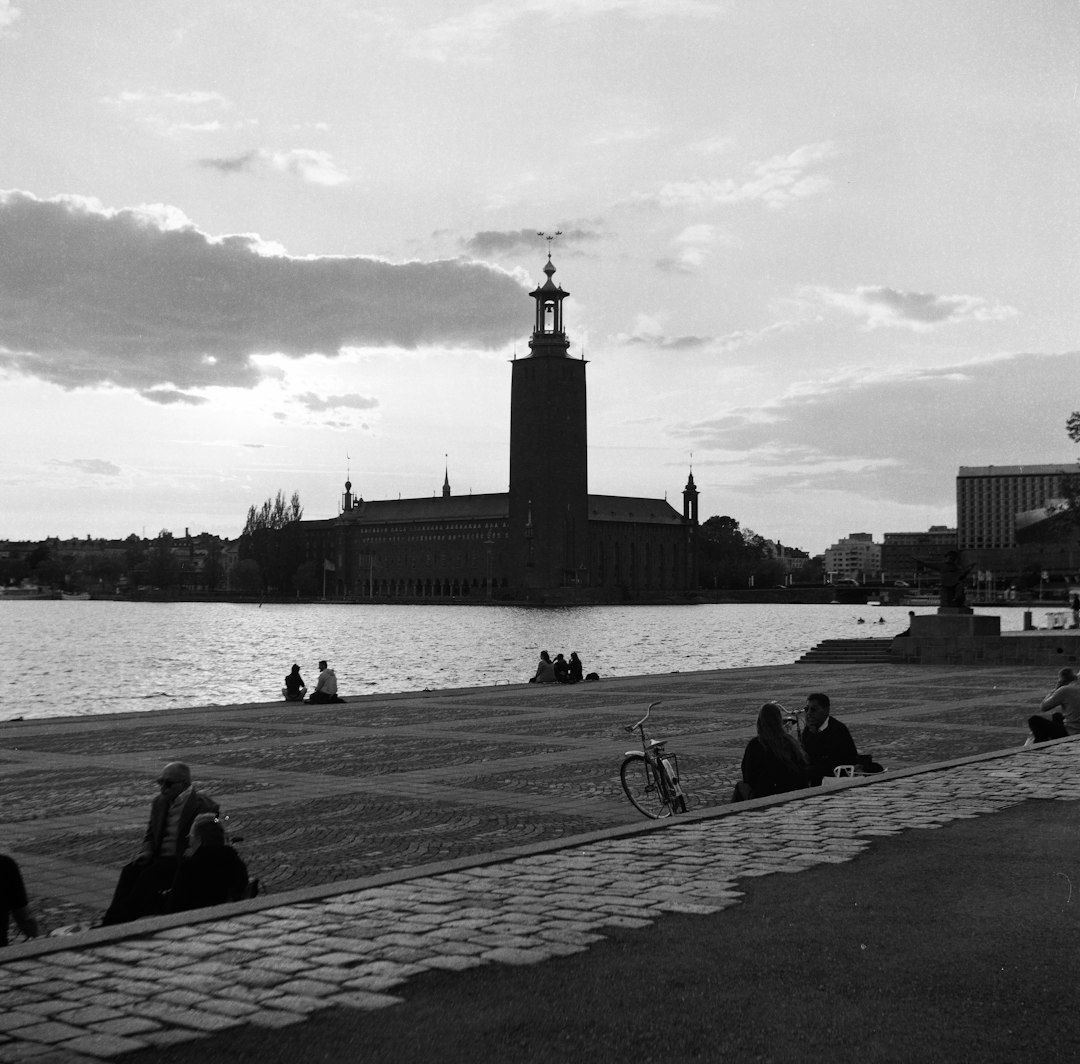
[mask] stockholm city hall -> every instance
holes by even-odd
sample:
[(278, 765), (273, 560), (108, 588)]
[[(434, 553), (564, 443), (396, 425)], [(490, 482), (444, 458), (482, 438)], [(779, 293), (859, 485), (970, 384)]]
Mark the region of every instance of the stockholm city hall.
[(685, 485), (681, 515), (664, 499), (590, 494), (588, 490), (586, 360), (571, 358), (563, 322), (563, 302), (569, 294), (552, 280), (556, 271), (549, 252), (544, 282), (529, 294), (535, 302), (535, 317), (528, 355), (512, 360), (509, 493), (452, 495), (446, 470), (441, 495), (415, 499), (366, 500), (346, 481), (339, 516), (326, 520), (302, 521), (292, 528), (302, 538), (304, 557), (325, 567), (327, 597), (348, 600), (462, 599), (559, 603), (663, 600), (697, 588), (698, 493), (691, 472)]

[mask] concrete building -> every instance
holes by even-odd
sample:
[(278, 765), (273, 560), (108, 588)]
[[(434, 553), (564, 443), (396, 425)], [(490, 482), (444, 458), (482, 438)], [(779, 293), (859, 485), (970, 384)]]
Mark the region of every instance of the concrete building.
[(826, 549), (824, 556), (825, 573), (830, 581), (845, 580), (856, 580), (860, 583), (879, 579), (881, 567), (881, 545), (873, 542), (872, 533), (852, 533)]
[(898, 581), (916, 584), (918, 575), (914, 558), (928, 558), (940, 561), (948, 550), (957, 549), (957, 529), (941, 525), (936, 525), (923, 532), (884, 532), (881, 550), (882, 581), (888, 583)]
[(956, 484), (957, 510), (957, 543), (961, 551), (976, 551), (988, 549), (1013, 549), (1016, 545), (1016, 515), (1022, 512), (1036, 510), (1062, 494), (1062, 477), (1077, 473), (1076, 465), (1021, 465), (1012, 466), (959, 467)]
[(662, 598), (697, 587), (698, 492), (691, 473), (684, 488), (681, 514), (664, 499), (589, 494), (588, 486), (586, 360), (571, 358), (563, 317), (563, 302), (570, 294), (552, 280), (556, 270), (549, 256), (544, 268), (545, 281), (529, 294), (536, 304), (529, 354), (511, 363), (509, 492), (455, 497), (446, 469), (440, 497), (366, 501), (347, 479), (339, 516), (324, 521), (299, 521), (290, 531), (301, 539), (303, 556), (325, 567), (328, 596), (345, 599), (466, 597), (551, 602)]

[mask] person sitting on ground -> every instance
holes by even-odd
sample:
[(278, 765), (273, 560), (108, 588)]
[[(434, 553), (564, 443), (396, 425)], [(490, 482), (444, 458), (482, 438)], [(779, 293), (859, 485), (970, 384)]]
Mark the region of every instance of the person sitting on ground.
[(1063, 668), (1058, 672), (1058, 686), (1044, 698), (1040, 705), (1040, 713), (1029, 717), (1028, 724), (1035, 743), (1080, 733), (1080, 683), (1074, 670), (1070, 668)]
[(337, 681), (335, 671), (329, 668), (326, 660), (321, 660), (318, 665), (320, 671), (315, 689), (307, 700), (310, 704), (339, 703), (343, 701), (337, 694)]
[(740, 798), (754, 798), (786, 792), (807, 787), (809, 782), (807, 756), (797, 739), (790, 734), (784, 724), (784, 709), (777, 702), (768, 702), (761, 707), (757, 719), (757, 736), (747, 744), (742, 760), (741, 768), (743, 787), (736, 790)]
[(573, 683), (583, 682), (583, 666), (581, 661), (577, 652), (571, 652), (569, 663), (569, 675), (568, 682)]
[(824, 693), (813, 693), (807, 696), (805, 707), (806, 723), (799, 737), (809, 763), (810, 785), (819, 785), (825, 776), (832, 776), (836, 767), (842, 765), (854, 765), (858, 763), (858, 753), (850, 732), (844, 724), (830, 714), (830, 698)]
[(295, 702), (302, 702), (307, 689), (301, 676), (299, 664), (294, 664), (290, 672), (285, 678), (285, 686), (281, 692), (286, 701)]
[(553, 668), (556, 681), (560, 683), (565, 683), (569, 682), (570, 672), (569, 666), (563, 654), (558, 653), (553, 664)]
[(122, 869), (111, 903), (102, 920), (103, 926), (121, 923), (162, 912), (162, 892), (169, 888), (175, 876), (180, 859), (187, 848), (190, 830), (195, 818), (202, 813), (219, 814), (219, 805), (207, 796), (198, 792), (193, 785), (189, 765), (173, 761), (165, 766), (157, 781), (161, 793), (153, 799), (148, 826), (139, 855)]
[(30, 911), (27, 895), (18, 864), (14, 859), (7, 855), (0, 855), (0, 947), (7, 946), (8, 940), (9, 919), (14, 919), (16, 926), (28, 939), (37, 937), (39, 930), (37, 922)]
[(542, 650), (536, 672), (529, 682), (534, 683), (552, 683), (556, 681), (554, 665), (547, 650)]
[(219, 817), (211, 813), (197, 815), (191, 827), (189, 849), (179, 864), (171, 891), (167, 895), (167, 911), (179, 912), (237, 901), (247, 896), (249, 880), (246, 866), (233, 848), (227, 844), (225, 833)]

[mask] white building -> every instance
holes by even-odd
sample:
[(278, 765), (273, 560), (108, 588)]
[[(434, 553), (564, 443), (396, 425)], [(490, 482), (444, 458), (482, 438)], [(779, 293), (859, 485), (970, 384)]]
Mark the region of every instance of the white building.
[(826, 549), (824, 556), (824, 565), (825, 571), (830, 580), (854, 579), (863, 582), (877, 579), (880, 575), (882, 545), (874, 542), (871, 533), (853, 533)]

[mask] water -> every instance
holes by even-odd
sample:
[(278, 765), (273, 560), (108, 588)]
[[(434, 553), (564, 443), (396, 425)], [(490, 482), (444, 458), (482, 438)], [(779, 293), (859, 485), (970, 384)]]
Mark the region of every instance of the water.
[[(297, 662), (310, 689), (315, 685), (318, 659), (326, 658), (335, 669), (343, 696), (521, 682), (531, 677), (540, 649), (579, 653), (586, 669), (607, 677), (790, 663), (825, 638), (894, 635), (908, 627), (906, 607), (833, 605), (726, 605), (534, 608), (492, 606), (288, 605), (9, 600), (0, 602), (0, 637), (5, 667), (0, 689), (0, 720), (140, 711), (278, 700), (285, 673)], [(1022, 608), (986, 610), (1002, 617), (1002, 630), (1022, 629)]]

